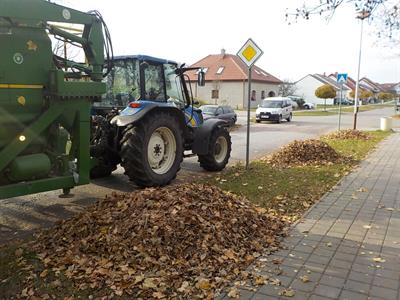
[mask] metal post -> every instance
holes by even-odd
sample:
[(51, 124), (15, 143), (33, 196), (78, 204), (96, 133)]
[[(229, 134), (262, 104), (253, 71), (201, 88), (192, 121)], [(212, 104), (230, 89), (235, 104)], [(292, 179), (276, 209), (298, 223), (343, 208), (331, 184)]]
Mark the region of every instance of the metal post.
[(247, 114), (247, 132), (246, 151), (246, 169), (248, 169), (249, 165), (249, 152), (250, 134), (250, 114), (251, 96), (251, 75), (252, 67), (250, 66), (248, 70), (249, 70), (248, 77), (248, 95)]
[(338, 129), (340, 132), (341, 122), (341, 105), (343, 98), (343, 83), (341, 83), (340, 94), (339, 109), (339, 116), (338, 125)]
[(355, 94), (354, 112), (353, 129), (356, 130), (357, 126), (357, 119), (358, 107), (359, 95), (358, 97), (359, 92), (359, 88), (360, 70), (361, 61), (362, 47), (363, 29), (363, 25), (364, 17), (362, 17), (361, 20), (361, 28), (360, 39), (359, 54), (358, 69), (356, 85)]

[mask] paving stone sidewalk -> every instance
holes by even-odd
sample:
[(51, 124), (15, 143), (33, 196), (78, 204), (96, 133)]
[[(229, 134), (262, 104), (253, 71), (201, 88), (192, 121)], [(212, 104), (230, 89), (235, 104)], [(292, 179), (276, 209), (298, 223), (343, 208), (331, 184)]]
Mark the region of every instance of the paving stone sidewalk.
[[(254, 300), (269, 299), (346, 299), (350, 300), (367, 299), (379, 300), (383, 299), (394, 300), (400, 299), (400, 134), (396, 133), (381, 143), (377, 149), (353, 172), (347, 176), (330, 192), (311, 208), (301, 221), (292, 229), (289, 237), (284, 240), (287, 250), (281, 250), (270, 256), (266, 256), (267, 263), (256, 270), (261, 273), (280, 280), (281, 286), (268, 284), (260, 287), (255, 291), (240, 289), (240, 299), (250, 299)], [(278, 295), (286, 288), (290, 288), (296, 293), (291, 298)], [(270, 262), (275, 258), (283, 263), (275, 266)], [(278, 267), (282, 273), (278, 276), (274, 275)], [(310, 282), (302, 282), (308, 278)], [(229, 299), (226, 295), (223, 300)]]

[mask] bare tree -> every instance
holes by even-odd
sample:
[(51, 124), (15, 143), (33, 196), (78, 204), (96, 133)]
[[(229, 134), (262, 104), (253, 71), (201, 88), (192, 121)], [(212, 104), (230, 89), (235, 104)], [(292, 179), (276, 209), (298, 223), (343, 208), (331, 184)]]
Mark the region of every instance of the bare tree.
[(387, 38), (395, 41), (400, 42), (399, 32), (400, 34), (400, 0), (326, 0), (324, 1), (320, 0), (318, 4), (308, 6), (306, 1), (304, 5), (293, 10), (287, 9), (286, 18), (289, 24), (298, 21), (298, 19), (308, 19), (313, 15), (318, 15), (323, 17), (328, 20), (331, 19), (339, 7), (346, 5), (352, 5), (354, 8), (356, 13), (362, 13), (372, 23), (374, 23), (377, 29), (379, 37)]
[(279, 95), (286, 97), (287, 96), (291, 95), (295, 95), (297, 88), (294, 82), (291, 81), (287, 79), (284, 79), (279, 87)]

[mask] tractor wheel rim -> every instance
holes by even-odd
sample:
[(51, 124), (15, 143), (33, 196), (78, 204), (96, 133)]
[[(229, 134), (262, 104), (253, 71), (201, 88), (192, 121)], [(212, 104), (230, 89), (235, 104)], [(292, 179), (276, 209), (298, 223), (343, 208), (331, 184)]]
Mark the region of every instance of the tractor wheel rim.
[(225, 160), (228, 150), (228, 143), (225, 137), (221, 136), (217, 138), (215, 145), (215, 152), (214, 156), (215, 160), (217, 163), (221, 163)]
[(151, 168), (154, 173), (159, 174), (165, 174), (170, 170), (174, 163), (176, 155), (176, 142), (175, 137), (173, 133), (169, 128), (165, 127), (160, 127), (155, 130), (152, 134), (149, 140), (148, 147), (148, 161)]

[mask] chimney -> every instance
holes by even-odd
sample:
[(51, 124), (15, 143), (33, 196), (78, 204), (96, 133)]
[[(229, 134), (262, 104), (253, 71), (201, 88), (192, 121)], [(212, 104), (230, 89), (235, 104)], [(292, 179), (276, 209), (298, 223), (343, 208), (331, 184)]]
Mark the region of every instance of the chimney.
[(226, 53), (226, 51), (223, 47), (221, 50), (221, 54), (223, 58), (224, 57)]

